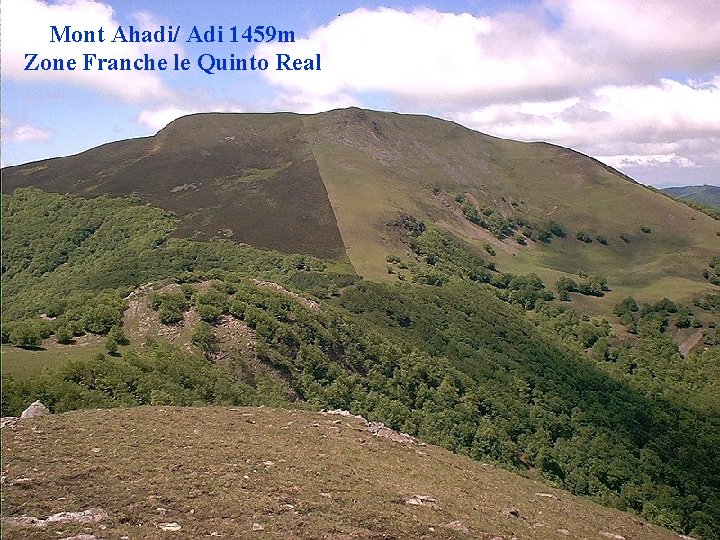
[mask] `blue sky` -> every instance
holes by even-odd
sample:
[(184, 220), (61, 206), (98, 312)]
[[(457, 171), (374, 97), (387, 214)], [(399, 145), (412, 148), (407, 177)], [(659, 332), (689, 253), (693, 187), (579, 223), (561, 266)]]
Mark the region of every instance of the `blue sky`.
[[(658, 186), (704, 183), (720, 185), (720, 19), (715, 0), (689, 0), (681, 3), (668, 0), (593, 0), (369, 2), (348, 1), (257, 1), (4, 0), (2, 7), (2, 164), (8, 165), (78, 152), (115, 139), (151, 135), (179, 115), (208, 110), (258, 112), (285, 110), (310, 113), (351, 105), (440, 116), (493, 135), (523, 140), (544, 140), (579, 150), (616, 167), (640, 181)], [(171, 59), (175, 53), (192, 60), (188, 72), (24, 72), (24, 54), (37, 52), (40, 58), (81, 58), (85, 52), (111, 57), (151, 56)], [(181, 26), (179, 44), (64, 44), (50, 43), (50, 24), (84, 30), (101, 26), (110, 34), (119, 26), (155, 30), (161, 25)], [(267, 25), (295, 32), (295, 44), (183, 43), (194, 25), (204, 30), (222, 24), (227, 41), (230, 26)], [(195, 65), (199, 55), (269, 58), (273, 67), (266, 72), (203, 72)], [(273, 61), (280, 52), (305, 59), (322, 55), (321, 72), (277, 72)]]

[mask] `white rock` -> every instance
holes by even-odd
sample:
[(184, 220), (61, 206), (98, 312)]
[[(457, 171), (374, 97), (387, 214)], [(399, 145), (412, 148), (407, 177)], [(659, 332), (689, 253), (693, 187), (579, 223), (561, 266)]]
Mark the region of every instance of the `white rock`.
[(35, 401), (26, 409), (21, 413), (21, 418), (24, 419), (32, 418), (52, 414), (40, 401)]
[(108, 518), (108, 514), (103, 508), (91, 508), (86, 510), (77, 512), (61, 512), (50, 516), (44, 521), (49, 522), (67, 522), (90, 523), (96, 523)]

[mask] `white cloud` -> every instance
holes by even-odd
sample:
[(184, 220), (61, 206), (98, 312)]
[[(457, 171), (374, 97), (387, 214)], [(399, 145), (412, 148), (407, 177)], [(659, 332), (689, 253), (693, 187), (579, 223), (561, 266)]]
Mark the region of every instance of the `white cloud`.
[(14, 128), (6, 135), (9, 141), (14, 142), (35, 142), (47, 140), (51, 137), (51, 133), (49, 131), (38, 128), (31, 125), (24, 124)]
[[(417, 103), (480, 101), (487, 101), (511, 94), (551, 93), (563, 85), (569, 75), (578, 82), (591, 77), (595, 68), (584, 61), (578, 62), (543, 30), (532, 16), (518, 16), (501, 21), (466, 14), (443, 13), (428, 9), (404, 12), (386, 8), (375, 10), (359, 9), (339, 17), (326, 26), (314, 30), (308, 37), (291, 44), (263, 44), (255, 51), (258, 56), (274, 59), (276, 54), (285, 53), (302, 58), (314, 58), (318, 52), (322, 60), (322, 71), (296, 72), (269, 70), (264, 73), (270, 83), (291, 91), (301, 91), (307, 95), (330, 96), (344, 93), (381, 91)], [(534, 39), (517, 39), (523, 32)]]
[[(66, 83), (98, 90), (107, 95), (119, 97), (129, 102), (166, 99), (174, 94), (157, 74), (149, 71), (86, 71), (79, 69), (72, 71), (25, 71), (25, 53), (37, 53), (39, 58), (75, 58), (81, 66), (84, 53), (94, 53), (103, 58), (137, 58), (147, 53), (160, 59), (168, 50), (168, 44), (110, 43), (108, 34), (120, 25), (111, 6), (96, 0), (67, 0), (57, 3), (50, 3), (40, 0), (12, 0), (4, 3), (0, 13), (2, 29), (1, 46), (3, 77), (23, 82), (55, 82)], [(63, 28), (66, 24), (77, 30), (97, 30), (101, 27), (105, 29), (106, 39), (105, 43), (51, 43), (51, 25)], [(149, 14), (138, 14), (139, 20), (151, 20)]]
[(338, 108), (343, 108), (353, 106), (360, 106), (360, 100), (350, 95), (344, 93), (340, 93), (332, 95), (317, 95), (310, 93), (299, 92), (295, 93), (281, 93), (276, 96), (273, 103), (274, 107), (278, 110), (289, 111), (306, 114), (312, 114)]
[(546, 4), (563, 18), (563, 25), (561, 31), (562, 39), (575, 44), (579, 53), (600, 56), (613, 63), (646, 73), (652, 70), (689, 69), (717, 69), (717, 60), (720, 55), (720, 18), (717, 0), (684, 0), (680, 2), (669, 0), (649, 2), (645, 0), (546, 0)]
[(160, 130), (172, 121), (182, 116), (200, 112), (200, 109), (174, 107), (176, 106), (172, 106), (168, 107), (163, 107), (152, 110), (144, 110), (138, 115), (137, 122), (154, 130)]
[(597, 159), (615, 168), (636, 167), (650, 167), (668, 164), (673, 164), (683, 168), (695, 167), (696, 163), (685, 157), (672, 154), (633, 155), (595, 156)]
[(224, 104), (226, 105), (211, 105), (203, 107), (165, 106), (154, 109), (148, 109), (141, 111), (137, 118), (137, 122), (156, 131), (161, 129), (174, 120), (183, 116), (203, 112), (244, 112), (238, 106)]
[[(387, 92), (407, 104), (431, 104), (440, 109), (463, 109), (468, 105), (568, 98), (601, 85), (647, 83), (657, 79), (659, 68), (668, 70), (689, 65), (704, 69), (717, 68), (717, 59), (720, 55), (720, 18), (715, 0), (690, 0), (686, 2), (654, 2), (650, 7), (645, 0), (547, 0), (546, 10), (505, 13), (492, 17), (477, 17), (470, 14), (443, 13), (425, 8), (407, 12), (386, 8), (371, 10), (362, 8), (340, 16), (292, 44), (262, 44), (255, 53), (272, 60), (277, 52), (305, 58), (321, 54), (323, 69), (319, 72), (296, 72), (269, 70), (264, 74), (270, 83), (288, 90), (319, 96), (332, 96), (342, 93)], [(550, 12), (561, 21), (556, 28), (543, 20)]]
[(454, 118), (461, 123), (505, 137), (526, 140), (546, 140), (560, 144), (585, 145), (611, 140), (621, 140), (627, 142), (661, 142), (682, 139), (704, 138), (720, 133), (720, 77), (707, 84), (693, 86), (663, 78), (658, 84), (639, 86), (603, 86), (585, 96), (550, 102), (524, 102), (489, 106), (470, 111), (455, 113)]
[(18, 142), (22, 143), (31, 142), (38, 142), (50, 139), (52, 135), (50, 131), (28, 124), (15, 125), (13, 121), (5, 117), (1, 117), (0, 124), (2, 128), (2, 140), (5, 142)]

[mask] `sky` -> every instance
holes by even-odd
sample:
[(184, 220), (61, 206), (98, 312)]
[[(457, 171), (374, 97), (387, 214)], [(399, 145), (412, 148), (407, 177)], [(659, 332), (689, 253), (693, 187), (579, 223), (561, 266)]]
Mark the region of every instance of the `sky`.
[[(576, 149), (614, 167), (641, 182), (658, 187), (701, 184), (720, 185), (720, 13), (717, 0), (521, 0), (374, 1), (326, 0), (284, 1), (92, 0), (1, 0), (0, 17), (2, 166), (76, 153), (118, 139), (152, 135), (178, 116), (205, 111), (248, 112), (288, 111), (310, 113), (351, 106), (437, 116), (495, 136), (527, 141), (545, 141)], [(96, 54), (98, 58), (139, 58), (146, 54), (155, 59), (189, 59), (189, 69), (113, 71), (82, 68), (85, 54)], [(138, 30), (179, 29), (177, 42), (142, 43), (111, 42), (119, 26), (127, 33), (131, 25)], [(52, 42), (52, 25), (62, 31), (67, 24), (75, 31), (104, 29), (105, 42), (76, 43)], [(247, 42), (240, 37), (247, 27), (270, 27), (295, 34), (293, 42)], [(269, 69), (252, 71), (200, 69), (230, 58), (268, 60)], [(321, 70), (277, 71), (277, 54), (296, 59), (321, 59)], [(27, 55), (37, 54), (35, 62), (76, 59), (77, 70), (27, 70)], [(216, 41), (187, 42), (195, 26), (201, 37), (214, 26)], [(238, 42), (230, 43), (231, 28), (236, 26)], [(219, 26), (223, 27), (223, 42), (217, 42)]]

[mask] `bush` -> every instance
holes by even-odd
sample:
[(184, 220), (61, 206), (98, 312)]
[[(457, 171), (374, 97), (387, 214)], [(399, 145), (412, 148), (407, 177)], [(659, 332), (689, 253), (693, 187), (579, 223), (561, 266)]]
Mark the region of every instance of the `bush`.
[(114, 356), (118, 355), (118, 342), (114, 339), (112, 337), (108, 336), (105, 343), (105, 348), (110, 356)]
[(212, 326), (206, 322), (201, 321), (196, 328), (191, 337), (191, 342), (203, 351), (206, 355), (211, 353), (214, 349), (216, 341)]
[(589, 244), (593, 242), (592, 237), (587, 233), (583, 231), (578, 231), (576, 234), (576, 239), (586, 243)]
[[(149, 299), (151, 308), (157, 311), (158, 317), (161, 323), (166, 325), (177, 324), (183, 320), (183, 313), (187, 306), (187, 300), (189, 291), (184, 289), (183, 291), (178, 293), (166, 292), (160, 292), (151, 294)], [(185, 283), (183, 286), (189, 289), (194, 289)]]
[(570, 292), (578, 292), (578, 286), (576, 282), (570, 278), (562, 277), (557, 280), (556, 285), (556, 290), (559, 294), (559, 299), (562, 301), (570, 301)]
[(10, 340), (15, 346), (23, 348), (36, 348), (41, 345), (43, 337), (41, 329), (34, 322), (28, 321), (29, 322), (23, 321), (14, 326), (9, 335)]
[(57, 329), (55, 333), (56, 339), (59, 344), (68, 344), (72, 343), (73, 335), (72, 333), (66, 326), (62, 326)]

